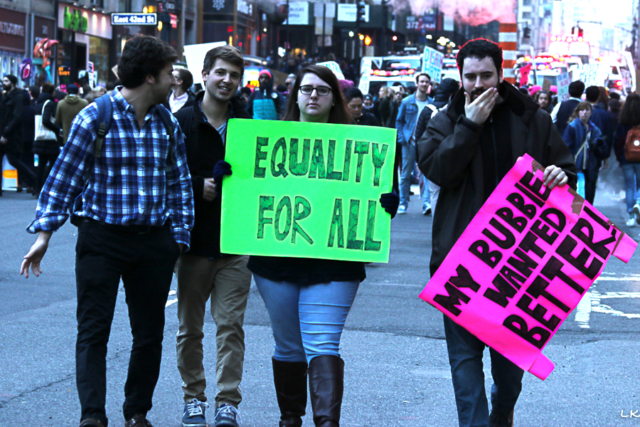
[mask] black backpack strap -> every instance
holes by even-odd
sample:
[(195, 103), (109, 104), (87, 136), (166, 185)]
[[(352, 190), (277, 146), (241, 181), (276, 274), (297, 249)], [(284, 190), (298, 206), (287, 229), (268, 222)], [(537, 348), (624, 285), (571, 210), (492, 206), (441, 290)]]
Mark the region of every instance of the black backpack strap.
[(105, 136), (108, 134), (112, 117), (112, 106), (110, 96), (102, 96), (96, 99), (95, 102), (98, 108), (98, 115), (96, 120), (97, 128), (97, 134), (94, 151), (95, 158), (100, 158), (103, 144)]
[(160, 118), (169, 137), (170, 143), (169, 155), (168, 160), (168, 164), (175, 164), (175, 148), (176, 144), (175, 137), (175, 130), (174, 125), (172, 119), (172, 115), (168, 109), (162, 105), (157, 105), (156, 107), (159, 114)]
[(174, 135), (175, 131), (173, 123), (171, 119), (171, 113), (162, 105), (157, 105), (156, 107), (162, 122), (169, 136), (171, 144), (174, 145), (175, 143), (175, 137)]

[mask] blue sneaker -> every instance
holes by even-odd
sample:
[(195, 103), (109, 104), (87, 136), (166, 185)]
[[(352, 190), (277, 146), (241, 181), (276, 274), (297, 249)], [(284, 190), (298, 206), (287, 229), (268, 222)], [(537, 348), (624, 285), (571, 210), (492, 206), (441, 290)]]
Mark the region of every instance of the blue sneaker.
[(207, 402), (201, 402), (195, 398), (185, 403), (182, 421), (184, 427), (207, 427), (205, 415), (205, 411), (208, 406)]
[(237, 409), (231, 405), (227, 404), (222, 404), (216, 409), (215, 422), (215, 427), (239, 427), (240, 423), (240, 416)]

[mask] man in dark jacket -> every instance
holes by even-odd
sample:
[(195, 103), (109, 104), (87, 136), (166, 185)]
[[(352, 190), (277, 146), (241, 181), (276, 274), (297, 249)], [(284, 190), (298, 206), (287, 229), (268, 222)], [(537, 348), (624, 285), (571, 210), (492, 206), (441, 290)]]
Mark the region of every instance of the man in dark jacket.
[(251, 118), (234, 98), (244, 71), (244, 60), (238, 50), (231, 46), (221, 46), (211, 50), (206, 54), (202, 71), (205, 90), (197, 94), (194, 105), (175, 114), (185, 134), (188, 163), (193, 183), (195, 218), (190, 251), (180, 257), (177, 266), (179, 331), (177, 337), (177, 363), (183, 381), (184, 403), (183, 426), (206, 426), (205, 412), (207, 397), (205, 393), (206, 379), (203, 364), (203, 329), (206, 304), (210, 297), (212, 316), (216, 324), (217, 361), (216, 366), (218, 393), (215, 399), (216, 413), (214, 425), (238, 426), (237, 408), (242, 399), (239, 386), (243, 375), (244, 347), (243, 321), (251, 282), (251, 274), (247, 267), (248, 257), (220, 253), (221, 192), (223, 175), (231, 174), (231, 166), (224, 161), (228, 118)]
[(552, 111), (551, 116), (554, 123), (560, 135), (564, 135), (565, 130), (568, 124), (569, 119), (576, 107), (581, 101), (581, 97), (585, 89), (585, 84), (581, 81), (578, 80), (571, 83), (568, 90), (569, 91), (570, 99), (557, 104)]
[(250, 97), (247, 108), (247, 110), (252, 118), (260, 120), (276, 120), (280, 119), (284, 116), (286, 107), (286, 98), (280, 93), (273, 90), (272, 76), (269, 70), (264, 69), (259, 72), (259, 88), (256, 88)]
[[(554, 127), (548, 114), (539, 110), (538, 105), (523, 96), (511, 85), (502, 80), (502, 50), (494, 43), (480, 38), (466, 43), (456, 55), (463, 88), (457, 92), (446, 110), (435, 115), (430, 121), (426, 132), (418, 142), (419, 167), (428, 179), (442, 186), (433, 225), (433, 247), (429, 270), (433, 275), (458, 239), (500, 181), (513, 166), (518, 158), (526, 153), (545, 166), (544, 183), (551, 188), (569, 183), (575, 187), (576, 178), (573, 157)], [(511, 426), (513, 422), (513, 410), (521, 390), (522, 370), (497, 352), (491, 351), (493, 380), (492, 411), (489, 415), (485, 389), (482, 358), (485, 344), (444, 315), (444, 325), (460, 426)]]
[(612, 148), (613, 130), (611, 123), (611, 114), (599, 103), (600, 97), (600, 89), (596, 86), (590, 86), (585, 90), (586, 101), (592, 104), (593, 108), (590, 120), (600, 131), (603, 139), (607, 147), (605, 154), (605, 159), (601, 161), (598, 158), (598, 169), (600, 169), (601, 163), (604, 170), (608, 167), (608, 159)]
[[(36, 98), (32, 98), (34, 92), (31, 88), (36, 88), (39, 95), (39, 87), (35, 86), (31, 86), (28, 91), (23, 89), (23, 113), (22, 128), (23, 150), (20, 159), (31, 171), (35, 173), (33, 145), (35, 130), (35, 113), (33, 105)], [(19, 190), (21, 192), (21, 186)]]
[[(23, 91), (17, 87), (18, 80), (16, 76), (12, 75), (7, 75), (2, 79), (2, 84), (5, 94), (0, 103), (0, 166), (2, 163), (2, 159), (5, 154), (9, 162), (17, 171), (21, 180), (24, 180), (28, 187), (35, 187), (35, 174), (20, 160), (20, 156), (23, 151), (23, 145), (22, 124), (23, 118), (24, 96)], [(0, 175), (0, 195), (2, 186), (2, 179)]]

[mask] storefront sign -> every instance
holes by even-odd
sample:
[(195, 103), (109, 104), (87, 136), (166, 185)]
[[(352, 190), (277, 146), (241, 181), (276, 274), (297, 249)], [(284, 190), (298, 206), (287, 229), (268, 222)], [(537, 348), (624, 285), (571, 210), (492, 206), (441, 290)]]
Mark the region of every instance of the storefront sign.
[(230, 119), (228, 127), (225, 159), (233, 166), (233, 175), (224, 178), (224, 189), (222, 193), (221, 248), (223, 253), (330, 259), (369, 262), (388, 262), (390, 243), (390, 215), (384, 211), (379, 201), (381, 194), (391, 192), (392, 188), (396, 133), (395, 129), (349, 125), (270, 121), (261, 121), (258, 127), (248, 120)]
[(24, 51), (25, 43), (25, 30), (26, 14), (8, 9), (0, 8), (0, 48), (8, 48), (9, 50)]
[(56, 38), (55, 29), (55, 21), (52, 19), (45, 18), (37, 16), (34, 16), (34, 37), (36, 42), (44, 38), (54, 39)]
[(309, 2), (289, 2), (289, 8), (288, 19), (282, 25), (309, 25)]
[(88, 21), (87, 17), (81, 15), (81, 11), (77, 9), (71, 9), (68, 7), (66, 7), (64, 13), (63, 28), (77, 32), (87, 32), (88, 26)]
[(24, 37), (25, 33), (25, 29), (24, 25), (21, 25), (8, 22), (0, 21), (0, 33), (11, 35), (15, 35)]
[(157, 13), (111, 13), (111, 25), (157, 25)]
[[(338, 4), (338, 9), (337, 20), (343, 22), (356, 22), (357, 18), (357, 4)], [(367, 3), (364, 6), (364, 22), (369, 22), (369, 13), (370, 7)]]
[(169, 14), (170, 18), (170, 23), (172, 28), (175, 29), (178, 27), (178, 16), (174, 14), (171, 13)]
[(554, 370), (554, 364), (541, 352), (602, 272), (612, 255), (624, 262), (629, 262), (638, 244), (567, 185), (550, 189), (543, 185), (544, 168), (527, 154), (518, 160), (467, 227), (420, 295), (424, 299), (489, 346), (521, 368), (544, 380)]
[(112, 33), (111, 18), (105, 14), (84, 9), (69, 5), (60, 5), (58, 11), (58, 23), (59, 27), (67, 30), (85, 34), (106, 39), (112, 39)]

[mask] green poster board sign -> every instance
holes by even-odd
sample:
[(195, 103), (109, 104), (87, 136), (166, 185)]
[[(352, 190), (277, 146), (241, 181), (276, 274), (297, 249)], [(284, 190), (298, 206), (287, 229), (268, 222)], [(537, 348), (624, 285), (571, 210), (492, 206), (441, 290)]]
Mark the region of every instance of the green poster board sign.
[(233, 174), (224, 178), (224, 190), (222, 196), (221, 247), (222, 253), (329, 259), (368, 262), (388, 262), (390, 245), (390, 216), (379, 204), (380, 195), (392, 191), (396, 135), (395, 129), (362, 126), (237, 119), (231, 119), (228, 124), (225, 160), (232, 165)]

